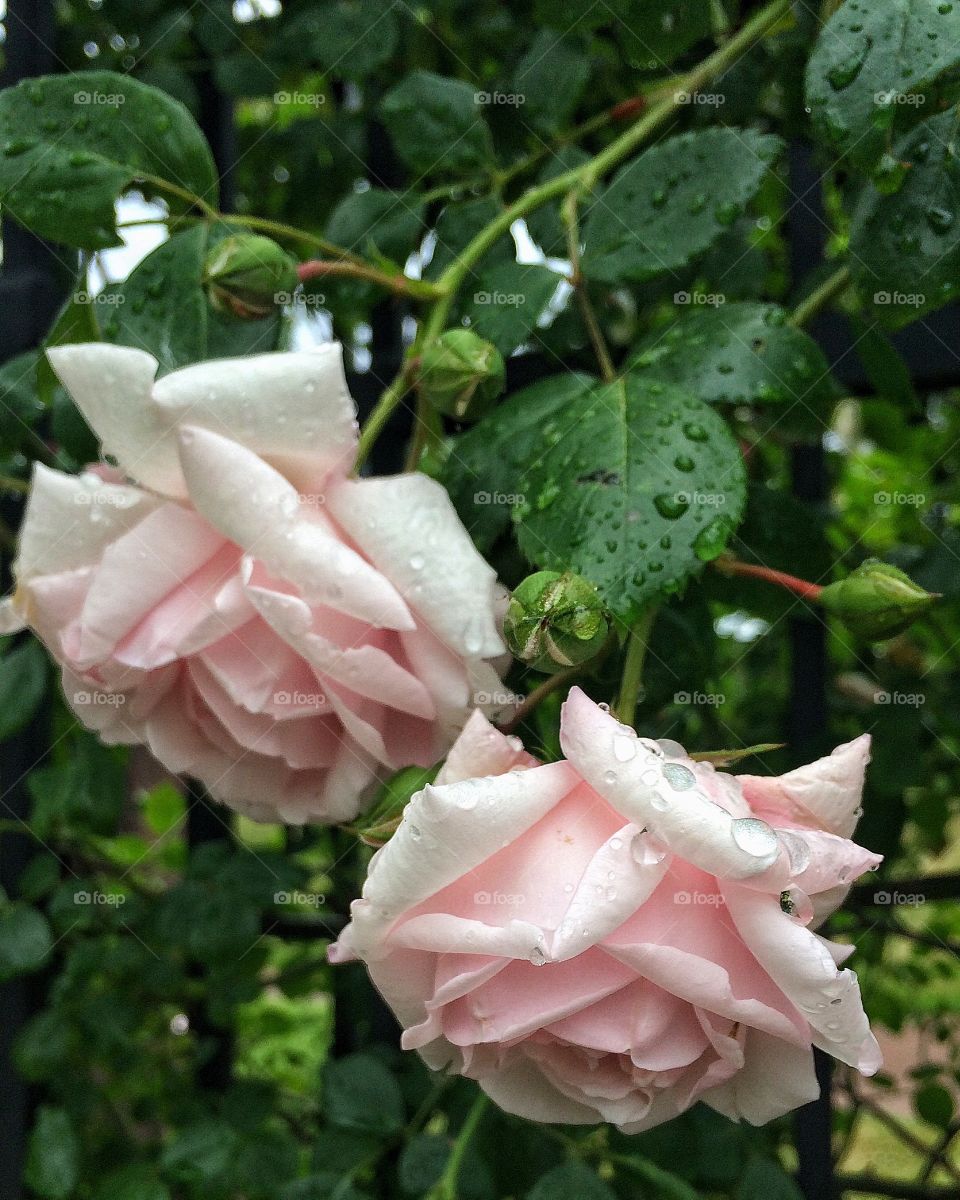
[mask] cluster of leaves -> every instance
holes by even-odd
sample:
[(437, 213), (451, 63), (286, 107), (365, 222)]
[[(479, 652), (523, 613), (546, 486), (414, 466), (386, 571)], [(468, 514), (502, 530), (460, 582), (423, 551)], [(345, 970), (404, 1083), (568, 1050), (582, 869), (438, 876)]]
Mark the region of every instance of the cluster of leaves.
[[(887, 855), (893, 877), (956, 865), (960, 740), (956, 708), (960, 535), (956, 397), (915, 386), (890, 334), (957, 297), (955, 119), (960, 3), (824, 4), (824, 25), (806, 4), (701, 79), (695, 68), (753, 14), (730, 0), (393, 4), (348, 0), (173, 6), (154, 0), (61, 3), (58, 53), (74, 71), (0, 92), (0, 188), (5, 214), (57, 244), (66, 299), (45, 344), (101, 339), (150, 350), (166, 371), (204, 358), (284, 348), (322, 311), (352, 354), (357, 384), (386, 382), (370, 331), (445, 304), (444, 325), (472, 329), (508, 359), (507, 397), (467, 429), (420, 406), (428, 450), (419, 463), (443, 480), (475, 542), (512, 586), (534, 568), (573, 569), (588, 578), (623, 625), (658, 602), (640, 717), (645, 731), (701, 748), (785, 740), (791, 635), (814, 614), (790, 595), (706, 568), (722, 554), (823, 582), (876, 553), (945, 597), (938, 618), (879, 650), (831, 628), (826, 744), (871, 729), (877, 741), (860, 839)], [(324, 966), (327, 908), (342, 915), (362, 876), (363, 852), (331, 835), (234, 826), (211, 844), (189, 844), (185, 800), (167, 784), (136, 792), (130, 761), (81, 733), (53, 699), (57, 686), (37, 645), (24, 640), (0, 646), (0, 737), (34, 739), (25, 818), (39, 847), (0, 912), (0, 975), (35, 983), (40, 1009), (17, 1037), (15, 1063), (42, 1095), (26, 1173), (31, 1191), (50, 1200), (260, 1196), (291, 1200), (448, 1196), (451, 1152), (474, 1093), (466, 1082), (441, 1086), (396, 1046), (396, 1032), (358, 972)], [(758, 1139), (701, 1110), (641, 1138), (534, 1128), (491, 1112), (467, 1147), (456, 1193), (470, 1200), (698, 1196), (795, 1198), (783, 1128)], [(931, 905), (907, 913), (854, 909), (837, 923), (858, 944), (871, 1015), (891, 1029), (929, 1029), (938, 1045), (910, 1084), (919, 1121), (949, 1132), (958, 1082), (956, 917)], [(70, 469), (97, 456), (93, 437), (33, 349), (0, 367), (0, 469), (14, 488), (37, 458)], [(211, 306), (204, 273), (212, 247), (251, 226), (275, 234), (289, 251), (365, 269), (318, 278), (253, 320)], [(799, 281), (787, 273), (787, 221), (813, 199), (789, 195), (785, 146), (800, 137), (819, 147), (830, 257)], [(161, 204), (170, 237), (90, 304), (87, 270), (118, 238), (116, 201), (132, 191)], [(842, 304), (869, 393), (848, 399), (792, 302), (827, 280)], [(205, 134), (213, 92), (235, 101), (236, 164), (228, 206)], [(826, 441), (828, 493), (805, 502), (790, 494), (797, 447)], [(669, 115), (597, 177), (571, 178), (664, 103)], [(531, 749), (556, 755), (557, 696), (542, 704), (523, 731)], [(585, 680), (600, 699), (616, 691), (616, 654)], [(547, 197), (510, 229), (510, 208), (533, 187)], [(764, 757), (761, 770), (791, 766), (796, 748)], [(277, 896), (327, 895), (307, 912)], [(510, 683), (528, 691), (536, 679), (517, 667)], [(553, 183), (570, 176), (574, 213)], [(617, 367), (598, 370), (597, 340)]]

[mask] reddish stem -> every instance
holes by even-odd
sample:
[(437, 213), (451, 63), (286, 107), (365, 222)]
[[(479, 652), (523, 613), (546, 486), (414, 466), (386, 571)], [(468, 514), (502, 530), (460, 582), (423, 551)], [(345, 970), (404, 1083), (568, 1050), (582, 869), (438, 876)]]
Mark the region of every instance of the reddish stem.
[(620, 102), (610, 109), (608, 114), (610, 121), (618, 121), (631, 119), (644, 111), (647, 106), (647, 99), (643, 96), (634, 96)]
[(771, 568), (744, 562), (733, 558), (725, 557), (716, 561), (716, 568), (727, 575), (759, 579), (777, 586), (812, 602), (816, 602), (823, 590), (823, 586)]

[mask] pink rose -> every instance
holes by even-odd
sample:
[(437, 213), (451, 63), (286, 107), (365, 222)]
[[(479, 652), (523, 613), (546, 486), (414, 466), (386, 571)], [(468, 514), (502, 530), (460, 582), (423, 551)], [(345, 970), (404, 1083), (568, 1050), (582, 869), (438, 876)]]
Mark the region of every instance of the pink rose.
[(494, 572), (478, 555), (442, 487), (420, 474), (356, 480), (348, 476), (357, 445), (356, 413), (343, 376), (340, 347), (208, 362), (173, 372), (154, 382), (158, 363), (142, 351), (95, 343), (51, 350), (54, 369), (120, 469), (103, 466), (78, 477), (37, 466), (16, 566), (18, 586), (5, 623), (29, 623), (63, 667), (64, 692), (80, 719), (110, 743), (145, 743), (167, 768), (197, 777), (217, 799), (258, 819), (341, 821), (355, 817), (373, 781), (403, 765), (432, 763), (449, 748), (481, 692), (503, 691), (489, 660), (504, 650), (496, 625), (497, 590)]
[(760, 1124), (817, 1097), (813, 1045), (870, 1074), (879, 1067), (879, 1050), (864, 1015), (855, 974), (837, 967), (851, 950), (818, 937), (811, 926), (838, 905), (851, 881), (880, 860), (848, 839), (855, 825), (870, 741), (866, 736), (836, 749), (831, 756), (777, 778), (727, 775), (689, 759), (676, 743), (657, 744), (637, 736), (574, 687), (564, 707), (560, 731), (566, 761), (539, 766), (476, 713), (451, 752), (441, 778), (411, 800), (397, 834), (373, 857), (363, 895), (331, 956), (337, 962), (358, 956), (405, 1028), (404, 1046), (418, 1049), (429, 1065), (471, 1076), (505, 1110), (539, 1121), (578, 1123), (610, 1122), (631, 1134), (665, 1121), (701, 1100), (732, 1118)]

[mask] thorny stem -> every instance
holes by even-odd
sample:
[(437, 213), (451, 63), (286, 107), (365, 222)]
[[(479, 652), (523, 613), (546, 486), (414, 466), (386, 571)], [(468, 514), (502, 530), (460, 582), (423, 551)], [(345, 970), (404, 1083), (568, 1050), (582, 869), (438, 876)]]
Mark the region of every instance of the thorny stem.
[(420, 299), (437, 299), (443, 294), (437, 286), (426, 281), (409, 278), (401, 273), (390, 274), (367, 264), (350, 261), (313, 259), (299, 264), (296, 269), (301, 283), (314, 278), (338, 277), (350, 277), (369, 281), (398, 294)]

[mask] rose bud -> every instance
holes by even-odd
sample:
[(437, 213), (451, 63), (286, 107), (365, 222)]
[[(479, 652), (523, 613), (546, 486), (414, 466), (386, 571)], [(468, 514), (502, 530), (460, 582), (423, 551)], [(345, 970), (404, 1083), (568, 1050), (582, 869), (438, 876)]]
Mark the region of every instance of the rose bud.
[(589, 661), (597, 655), (606, 642), (610, 628), (609, 618), (595, 587), (587, 580), (571, 572), (562, 573), (543, 571), (527, 577), (513, 592), (505, 618), (504, 635), (509, 647), (516, 657), (537, 670), (551, 674)]
[(437, 411), (461, 421), (476, 420), (490, 409), (505, 386), (505, 366), (501, 354), (493, 345), (466, 329), (448, 330), (426, 348), (422, 356), (418, 385), (419, 392)]
[(819, 604), (836, 617), (855, 635), (869, 641), (891, 638), (904, 631), (939, 599), (939, 595), (927, 592), (896, 567), (875, 559), (867, 559), (844, 579), (824, 587), (818, 598)]
[(244, 233), (225, 238), (214, 246), (207, 255), (203, 276), (211, 304), (216, 309), (242, 319), (255, 319), (266, 315), (279, 303), (278, 294), (292, 294), (298, 283), (295, 261), (268, 237)]

